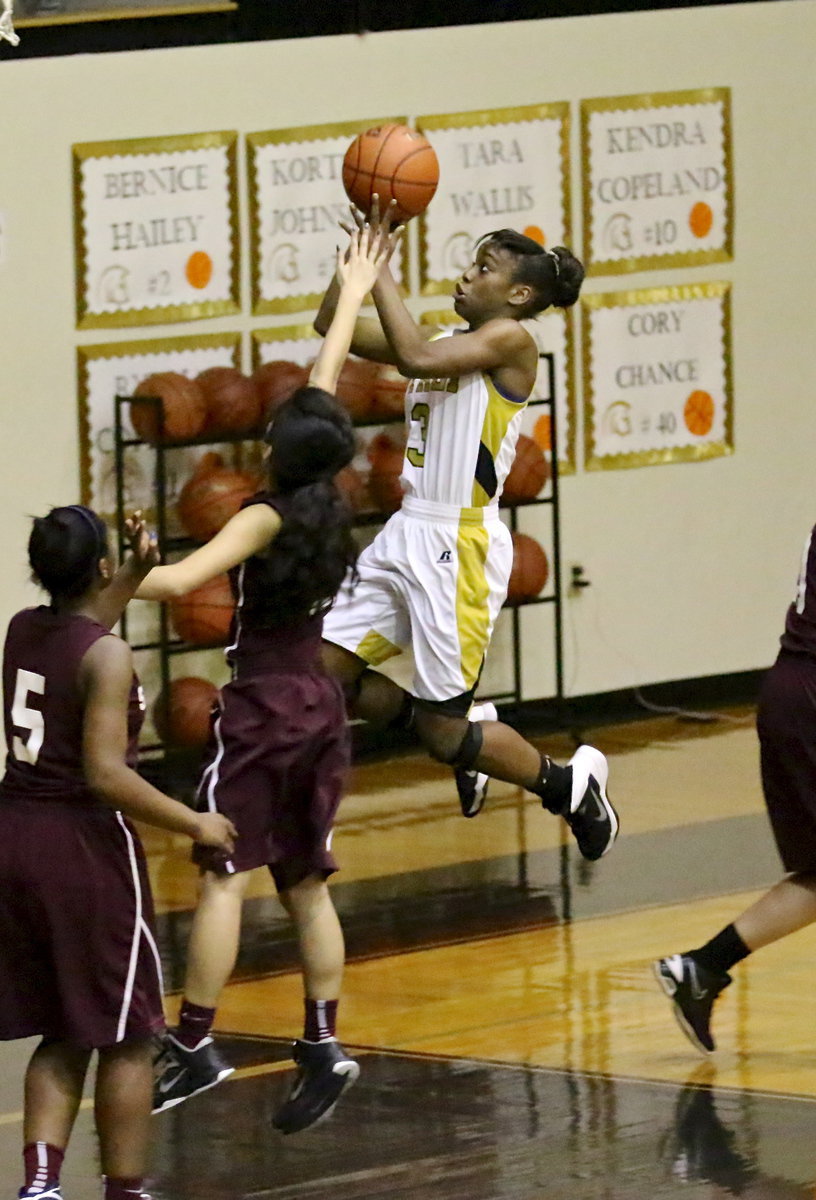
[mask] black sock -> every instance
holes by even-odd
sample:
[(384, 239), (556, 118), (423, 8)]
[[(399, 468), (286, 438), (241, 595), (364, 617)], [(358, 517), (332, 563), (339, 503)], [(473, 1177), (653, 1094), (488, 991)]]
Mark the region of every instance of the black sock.
[(541, 768), (538, 780), (531, 790), (541, 798), (543, 807), (555, 814), (562, 814), (569, 811), (572, 789), (572, 768), (559, 766), (546, 756), (541, 755)]
[(698, 964), (711, 971), (723, 973), (748, 956), (751, 952), (742, 939), (733, 924), (730, 924), (702, 947), (689, 952), (689, 956)]
[(401, 708), (397, 714), (388, 724), (387, 728), (394, 730), (399, 730), (408, 731), (412, 729), (414, 724), (414, 698), (409, 692), (404, 692)]

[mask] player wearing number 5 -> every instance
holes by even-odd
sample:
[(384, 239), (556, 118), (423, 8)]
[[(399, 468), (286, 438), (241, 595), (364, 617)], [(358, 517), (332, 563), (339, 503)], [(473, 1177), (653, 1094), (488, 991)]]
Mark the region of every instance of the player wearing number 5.
[(50, 604), (23, 610), (9, 624), (3, 659), (4, 716), (8, 755), (0, 790), (0, 1040), (41, 1036), (26, 1072), (23, 1129), (25, 1178), (20, 1197), (60, 1200), (60, 1166), (79, 1107), (91, 1052), (99, 1051), (94, 1105), (106, 1200), (150, 1200), (143, 1192), (152, 1094), (152, 1034), (163, 1027), (161, 976), (152, 924), (152, 904), (142, 849), (127, 815), (231, 852), (234, 828), (221, 814), (199, 815), (153, 788), (132, 769), (143, 707), (128, 645), (109, 632), (140, 582), (156, 561), (155, 549), (139, 519), (130, 522), (132, 556), (113, 576), (104, 523), (87, 508), (73, 505), (55, 509), (35, 522), (28, 546), (33, 578), (50, 594)]
[[(356, 716), (393, 727), (413, 725), (431, 756), (454, 767), (463, 813), (473, 817), (480, 809), (489, 775), (522, 786), (539, 795), (545, 808), (566, 818), (585, 857), (596, 860), (608, 851), (617, 835), (618, 819), (606, 795), (607, 764), (602, 753), (582, 745), (566, 768), (555, 764), (508, 726), (470, 709), (494, 624), (505, 598), (512, 564), (512, 542), (497, 507), (512, 462), (522, 414), (537, 377), (538, 355), (534, 340), (521, 323), (554, 304), (565, 308), (576, 301), (583, 278), (582, 264), (564, 247), (548, 250), (516, 231), (502, 230), (484, 236), (454, 292), (454, 308), (468, 328), (456, 334), (426, 335), (404, 305), (388, 265), (383, 266), (372, 292), (379, 318), (358, 319), (351, 349), (364, 358), (394, 364), (410, 381), (406, 394), (407, 446), (403, 468), (404, 502), (359, 559), (359, 582), (352, 595), (343, 593), (324, 623), (325, 662), (343, 681)], [(411, 645), (415, 657), (414, 697), (372, 668)], [(337, 282), (327, 291), (314, 325), (320, 334), (327, 330), (336, 304)]]

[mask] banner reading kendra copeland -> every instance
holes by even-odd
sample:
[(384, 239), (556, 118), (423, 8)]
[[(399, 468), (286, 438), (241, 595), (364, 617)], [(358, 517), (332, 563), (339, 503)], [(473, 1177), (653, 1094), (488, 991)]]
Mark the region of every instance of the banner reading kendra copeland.
[(582, 162), (584, 217), (584, 248), (589, 274), (611, 274), (729, 260), (732, 256), (733, 195), (729, 88), (711, 88), (694, 91), (586, 100), (581, 105)]

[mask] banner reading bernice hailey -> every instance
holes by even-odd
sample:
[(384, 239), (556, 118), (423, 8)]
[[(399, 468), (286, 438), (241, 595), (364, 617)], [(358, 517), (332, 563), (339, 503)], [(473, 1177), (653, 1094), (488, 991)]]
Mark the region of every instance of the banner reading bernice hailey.
[(77, 303), (78, 328), (133, 326), (204, 318), (240, 311), (239, 280), (240, 266), (236, 179), (236, 132), (209, 133), (81, 144), (73, 146)]
[[(332, 278), (336, 263), (336, 247), (343, 237), (338, 222), (350, 220), (349, 203), (342, 184), (342, 161), (352, 140), (359, 133), (387, 121), (370, 119), (247, 134), (250, 214), (252, 297), (253, 313), (297, 312), (316, 307)], [(392, 263), (396, 278), (401, 281), (401, 258)], [(404, 123), (404, 118), (387, 118), (388, 122)]]
[(731, 157), (730, 88), (710, 88), (698, 90), (584, 100), (581, 105), (581, 128), (585, 257), (588, 274), (611, 274), (729, 260), (732, 256), (733, 183)]
[(730, 283), (719, 282), (591, 295), (582, 298), (585, 420), (585, 467), (590, 470), (625, 468), (672, 462), (698, 460), (733, 453), (733, 428), (731, 368)]
[(446, 293), (471, 263), (475, 243), (488, 232), (507, 227), (521, 231), (547, 247), (570, 243), (569, 146), (569, 104), (553, 103), (524, 107), (418, 117), (416, 124), (432, 144), (440, 162), (440, 182), (433, 200), (420, 220), (421, 242), (421, 291), (426, 295)]

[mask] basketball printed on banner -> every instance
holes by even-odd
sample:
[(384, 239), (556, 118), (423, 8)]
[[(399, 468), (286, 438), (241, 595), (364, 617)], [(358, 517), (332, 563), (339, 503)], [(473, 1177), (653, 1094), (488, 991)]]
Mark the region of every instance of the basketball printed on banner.
[(392, 200), (397, 203), (392, 216), (398, 223), (424, 212), (433, 197), (439, 182), (439, 164), (435, 151), (423, 134), (401, 124), (385, 124), (366, 131), (357, 136), (348, 148), (344, 157), (342, 172), (343, 185), (349, 198), (366, 216), (370, 215), (375, 193), (379, 198), (380, 213), (384, 214)]

